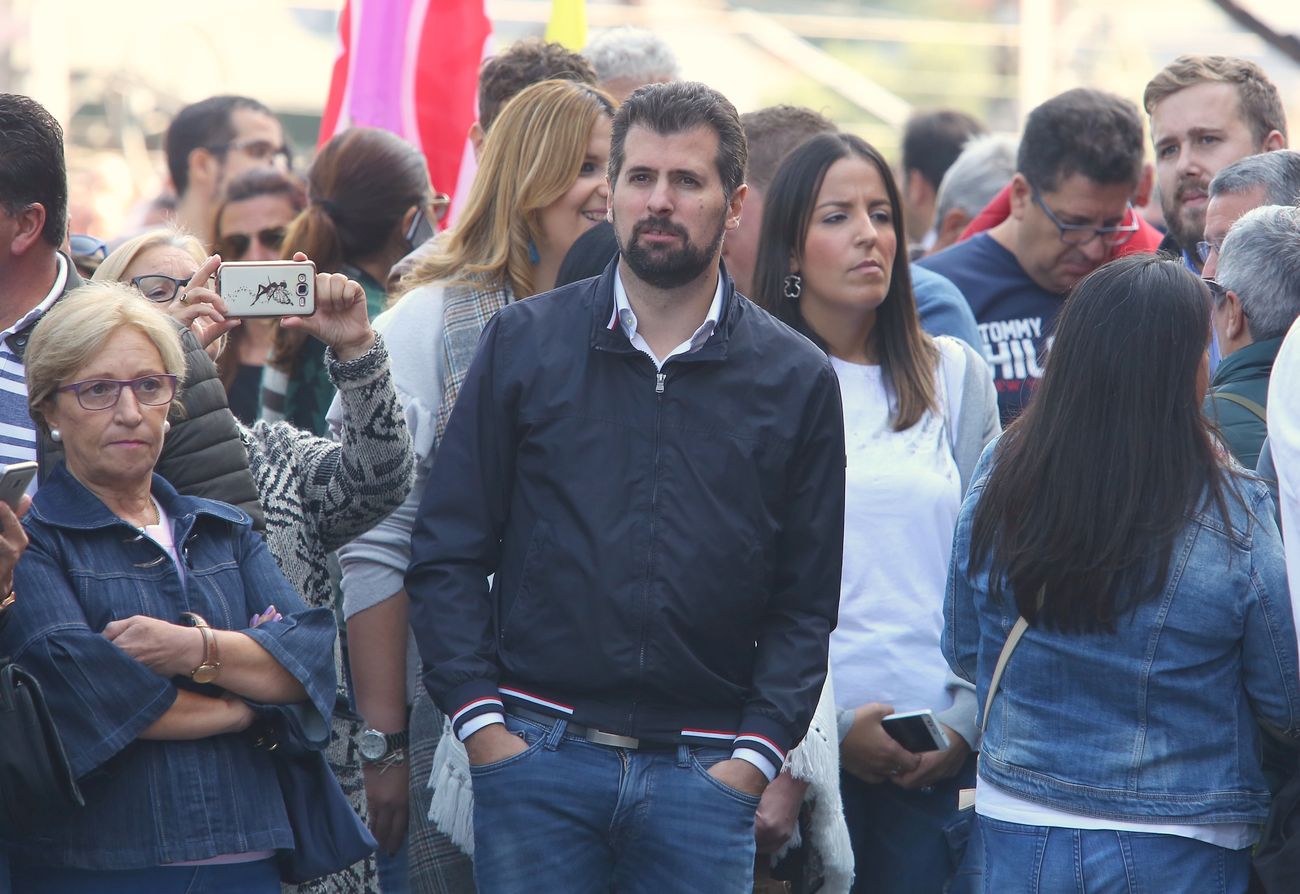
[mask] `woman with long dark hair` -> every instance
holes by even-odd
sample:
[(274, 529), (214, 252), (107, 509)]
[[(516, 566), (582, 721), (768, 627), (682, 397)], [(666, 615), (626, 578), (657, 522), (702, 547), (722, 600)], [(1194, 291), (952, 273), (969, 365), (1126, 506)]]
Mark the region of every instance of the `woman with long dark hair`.
[[(839, 377), (844, 410), (847, 457), (845, 539), (839, 624), (831, 639), (831, 674), (840, 721), (841, 792), (861, 890), (940, 892), (950, 875), (943, 825), (956, 813), (958, 787), (972, 778), (975, 704), (972, 690), (947, 672), (939, 648), (946, 572), (960, 500), (983, 448), (999, 429), (996, 400), (988, 367), (974, 350), (949, 337), (931, 338), (921, 328), (912, 291), (898, 192), (888, 165), (876, 150), (852, 134), (821, 134), (792, 152), (781, 165), (766, 196), (754, 282), (757, 302), (825, 348)], [(885, 732), (881, 721), (888, 713), (932, 709), (951, 743), (947, 750), (918, 755), (906, 750)]]
[[(308, 207), (288, 226), (280, 251), (285, 258), (301, 251), (315, 262), (319, 272), (342, 273), (364, 286), (370, 318), (377, 316), (388, 302), (385, 284), (391, 267), (432, 232), (432, 193), (424, 158), (415, 147), (390, 132), (373, 128), (352, 128), (335, 136), (322, 147), (307, 174)], [(271, 423), (283, 419), (318, 435), (326, 434), (326, 414), (335, 391), (326, 370), (323, 344), (297, 329), (278, 327), (263, 377), (262, 418)]]
[(961, 511), (945, 608), (944, 651), (954, 671), (988, 694), (995, 666), (1019, 615), (1027, 622), (986, 711), (976, 804), (986, 863), (986, 891), (1078, 891), (1245, 892), (1251, 847), (1268, 810), (1269, 792), (1261, 769), (1259, 721), (1294, 739), (1300, 736), (1300, 665), (1280, 539), (1264, 483), (1233, 468), (1209, 432), (1201, 408), (1207, 384), (1210, 298), (1205, 285), (1175, 261), (1144, 254), (1115, 261), (1094, 272), (1077, 287), (1062, 309), (1045, 375), (1028, 408), (984, 457)]

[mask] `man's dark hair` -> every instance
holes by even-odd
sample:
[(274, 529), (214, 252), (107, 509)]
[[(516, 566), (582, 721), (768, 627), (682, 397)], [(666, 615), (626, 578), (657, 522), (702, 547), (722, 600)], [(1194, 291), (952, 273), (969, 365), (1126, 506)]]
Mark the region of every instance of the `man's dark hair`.
[(0, 97), (0, 205), (9, 215), (16, 215), (32, 204), (39, 203), (45, 208), (45, 219), (41, 235), (49, 245), (56, 248), (62, 245), (67, 227), (68, 192), (62, 128), (54, 117), (38, 102), (20, 94), (2, 93)]
[(1052, 192), (1058, 187), (1060, 181), (1074, 174), (1080, 174), (1099, 184), (1138, 183), (1144, 154), (1142, 123), (1136, 105), (1115, 95), (1087, 88), (1076, 88), (1049, 99), (1031, 111), (1027, 118), (1018, 153), (1017, 170), (1038, 190)]
[(813, 136), (837, 131), (836, 126), (824, 116), (808, 108), (781, 104), (741, 115), (741, 123), (744, 130), (749, 151), (745, 181), (748, 185), (766, 191), (783, 159), (794, 149)]
[(955, 161), (970, 138), (987, 132), (987, 128), (977, 119), (964, 112), (948, 109), (942, 109), (926, 112), (919, 112), (910, 117), (905, 127), (902, 144), (902, 167), (905, 174), (917, 169), (926, 181), (937, 191), (945, 172)]
[(263, 104), (252, 98), (230, 95), (221, 95), (207, 98), (183, 108), (172, 121), (166, 133), (164, 143), (168, 168), (177, 196), (183, 196), (188, 188), (188, 161), (191, 152), (199, 147), (215, 152), (222, 151), (235, 137), (235, 130), (231, 119), (236, 109), (247, 109), (271, 116), (272, 112)]
[(659, 135), (679, 134), (704, 125), (718, 135), (716, 166), (728, 201), (744, 181), (747, 159), (747, 143), (738, 113), (727, 98), (715, 90), (699, 82), (673, 82), (665, 84), (652, 84), (637, 89), (620, 107), (614, 119), (609, 164), (609, 181), (616, 185), (624, 160), (624, 147), (628, 131), (634, 126), (640, 125)]
[(563, 79), (596, 85), (596, 75), (590, 63), (582, 55), (566, 49), (563, 45), (534, 38), (527, 38), (515, 42), (503, 53), (485, 61), (480, 69), (478, 90), (479, 126), (485, 134), (507, 102), (527, 87), (546, 80)]

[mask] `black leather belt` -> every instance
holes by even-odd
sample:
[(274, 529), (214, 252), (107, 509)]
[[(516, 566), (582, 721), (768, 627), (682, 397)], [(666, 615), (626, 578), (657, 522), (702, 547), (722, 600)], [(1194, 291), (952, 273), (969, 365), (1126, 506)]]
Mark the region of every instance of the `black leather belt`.
[(631, 750), (647, 748), (668, 748), (676, 746), (669, 743), (644, 743), (638, 738), (623, 736), (580, 725), (563, 718), (544, 714), (511, 704), (506, 708), (506, 713), (526, 720), (551, 726), (559, 719), (566, 720), (566, 734), (576, 736), (594, 744)]

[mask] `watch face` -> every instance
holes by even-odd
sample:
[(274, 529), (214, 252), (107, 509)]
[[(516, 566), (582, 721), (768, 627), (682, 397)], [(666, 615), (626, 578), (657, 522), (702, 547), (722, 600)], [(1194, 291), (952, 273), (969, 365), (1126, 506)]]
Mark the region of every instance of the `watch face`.
[(358, 747), (361, 757), (366, 760), (373, 761), (383, 758), (387, 751), (387, 743), (385, 735), (375, 730), (366, 730), (359, 736)]
[(212, 682), (216, 677), (220, 668), (219, 665), (202, 665), (193, 671), (191, 676), (193, 681), (200, 684), (206, 684)]

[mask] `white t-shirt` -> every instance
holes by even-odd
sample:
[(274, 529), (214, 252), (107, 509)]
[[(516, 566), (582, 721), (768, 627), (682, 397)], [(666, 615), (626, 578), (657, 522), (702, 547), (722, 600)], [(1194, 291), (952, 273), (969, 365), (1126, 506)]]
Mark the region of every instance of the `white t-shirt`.
[[(897, 712), (929, 708), (938, 712), (951, 706), (952, 699), (946, 687), (946, 665), (939, 647), (948, 564), (961, 498), (960, 474), (952, 455), (952, 434), (946, 416), (954, 416), (946, 382), (962, 380), (946, 372), (936, 377), (942, 413), (928, 412), (918, 423), (902, 433), (891, 430), (890, 397), (879, 366), (859, 365), (831, 358), (839, 379), (844, 413), (847, 458), (845, 532), (839, 623), (830, 640), (830, 655), (837, 705), (841, 710), (877, 701), (891, 704)], [(960, 345), (939, 338), (943, 368), (965, 363)]]
[(977, 778), (975, 807), (977, 814), (1001, 821), (1022, 825), (1089, 830), (1109, 830), (1172, 835), (1197, 840), (1232, 850), (1239, 850), (1253, 845), (1258, 838), (1259, 825), (1240, 822), (1229, 822), (1193, 825), (1162, 822), (1141, 823), (1108, 819), (1056, 809), (1018, 796), (982, 778)]

